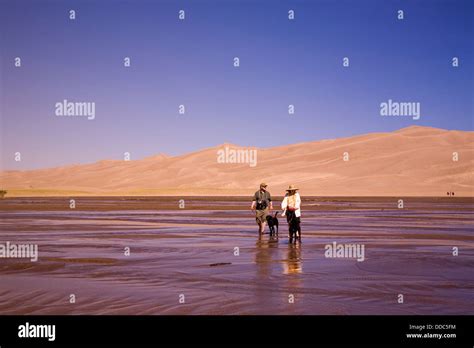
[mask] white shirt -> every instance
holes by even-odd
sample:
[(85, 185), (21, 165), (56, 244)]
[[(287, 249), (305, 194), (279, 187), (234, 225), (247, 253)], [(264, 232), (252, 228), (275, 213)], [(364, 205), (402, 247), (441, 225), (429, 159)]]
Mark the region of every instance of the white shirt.
[[(296, 217), (300, 217), (301, 215), (301, 208), (300, 210), (301, 203), (301, 199), (299, 193), (296, 193), (295, 211), (295, 215)], [(286, 210), (288, 206), (288, 196), (285, 196), (284, 200), (282, 201), (281, 208), (284, 210)]]

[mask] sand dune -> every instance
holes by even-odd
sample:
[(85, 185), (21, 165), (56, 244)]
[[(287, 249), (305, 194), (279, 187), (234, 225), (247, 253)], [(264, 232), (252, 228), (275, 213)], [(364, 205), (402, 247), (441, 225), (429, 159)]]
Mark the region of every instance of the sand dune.
[[(272, 194), (282, 194), (289, 183), (296, 183), (304, 195), (345, 196), (446, 196), (447, 191), (455, 192), (455, 196), (474, 196), (474, 132), (450, 131), (427, 127), (413, 126), (389, 133), (374, 133), (346, 138), (319, 141), (269, 148), (258, 148), (256, 167), (246, 163), (218, 163), (218, 151), (227, 148), (233, 150), (240, 148), (229, 143), (180, 156), (172, 157), (161, 154), (140, 160), (128, 161), (105, 160), (90, 164), (68, 166), (28, 171), (8, 171), (0, 173), (0, 184), (12, 195), (125, 195), (250, 195), (261, 181), (267, 181)], [(453, 161), (453, 152), (459, 153), (459, 161)], [(349, 155), (349, 161), (344, 161), (343, 156), (346, 151)]]

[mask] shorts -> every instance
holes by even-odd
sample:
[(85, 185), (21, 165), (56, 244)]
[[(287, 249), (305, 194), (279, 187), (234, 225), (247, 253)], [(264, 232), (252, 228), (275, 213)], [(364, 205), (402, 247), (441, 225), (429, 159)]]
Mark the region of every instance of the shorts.
[(262, 210), (256, 210), (256, 220), (257, 224), (266, 222), (266, 218), (268, 214), (269, 211), (267, 207), (266, 209)]

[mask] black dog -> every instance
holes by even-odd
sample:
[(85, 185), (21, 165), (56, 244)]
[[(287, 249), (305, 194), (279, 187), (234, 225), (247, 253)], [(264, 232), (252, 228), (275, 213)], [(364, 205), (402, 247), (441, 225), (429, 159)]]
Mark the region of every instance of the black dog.
[(289, 243), (293, 243), (293, 240), (296, 244), (297, 239), (301, 244), (301, 235), (300, 218), (296, 216), (294, 211), (291, 211), (287, 210), (285, 215), (286, 215), (289, 228)]
[[(270, 236), (275, 235), (275, 232), (278, 235), (279, 221), (278, 223), (277, 215), (278, 211), (276, 212), (275, 212), (274, 216), (268, 215), (266, 218), (266, 220), (270, 230)], [(275, 227), (276, 227), (276, 231), (275, 231)]]

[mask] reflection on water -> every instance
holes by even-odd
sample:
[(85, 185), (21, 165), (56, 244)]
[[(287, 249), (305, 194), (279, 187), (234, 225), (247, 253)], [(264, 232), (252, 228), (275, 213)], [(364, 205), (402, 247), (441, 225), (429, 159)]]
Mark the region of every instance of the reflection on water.
[(261, 235), (259, 235), (256, 244), (255, 261), (257, 265), (257, 276), (267, 278), (271, 276), (272, 263), (277, 261), (278, 253), (278, 236), (270, 236), (268, 240)]
[[(473, 308), (473, 282), (474, 237), (472, 233), (474, 203), (460, 201), (451, 203), (414, 199), (407, 210), (385, 208), (393, 206), (392, 197), (380, 203), (366, 199), (357, 204), (337, 201), (323, 209), (306, 209), (304, 224), (305, 237), (304, 244), (289, 244), (285, 224), (281, 225), (280, 238), (266, 234), (259, 238), (255, 231), (255, 220), (247, 210), (219, 209), (208, 208), (224, 200), (209, 199), (206, 210), (159, 210), (160, 205), (140, 201), (141, 206), (136, 207), (133, 199), (112, 198), (91, 200), (87, 209), (72, 212), (62, 199), (42, 199), (7, 207), (13, 200), (0, 200), (0, 242), (37, 243), (39, 248), (39, 261), (33, 263), (18, 259), (0, 260), (0, 314), (109, 314), (122, 315), (145, 314), (434, 314), (469, 314), (468, 308)], [(334, 243), (360, 243), (366, 246), (367, 257), (364, 262), (348, 259), (324, 258), (324, 245)], [(393, 301), (393, 288), (410, 293), (410, 300), (402, 306), (387, 306), (388, 301)], [(72, 307), (64, 298), (65, 294), (73, 293), (81, 289), (81, 300)], [(187, 293), (187, 302), (184, 306), (177, 301), (177, 293)], [(175, 205), (177, 200), (173, 197), (158, 199), (165, 205)], [(453, 245), (463, 251), (456, 257), (451, 256)], [(99, 210), (108, 203), (117, 205), (114, 210)], [(124, 256), (123, 249), (132, 245), (130, 256)], [(237, 258), (232, 251), (237, 245), (242, 252)], [(289, 295), (294, 295), (295, 303), (289, 303)]]
[(293, 244), (288, 244), (287, 256), (284, 261), (283, 266), (283, 274), (298, 274), (302, 273), (303, 268), (302, 267), (301, 250), (301, 246), (299, 243)]
[(273, 295), (277, 286), (277, 282), (275, 282), (275, 274), (271, 274), (278, 259), (278, 238), (273, 236), (268, 238), (260, 235), (255, 244), (255, 262), (256, 266), (255, 281), (255, 298), (257, 305), (263, 309), (262, 314), (269, 309), (277, 307), (279, 302), (277, 297)]
[(257, 265), (257, 272), (258, 276), (269, 277), (271, 274), (273, 264), (282, 263), (283, 267), (283, 274), (298, 274), (302, 273), (301, 245), (299, 243), (293, 244), (286, 244), (285, 247), (288, 248), (284, 251), (282, 259), (277, 251), (279, 247), (279, 240), (278, 236), (271, 236), (267, 239), (260, 235), (256, 241), (255, 262)]

